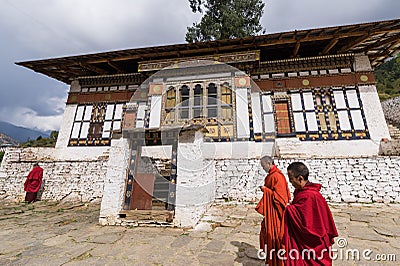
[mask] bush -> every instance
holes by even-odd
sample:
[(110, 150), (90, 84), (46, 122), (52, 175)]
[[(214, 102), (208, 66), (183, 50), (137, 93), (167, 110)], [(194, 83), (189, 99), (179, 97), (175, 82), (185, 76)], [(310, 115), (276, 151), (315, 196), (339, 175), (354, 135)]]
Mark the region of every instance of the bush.
[(25, 148), (28, 147), (55, 147), (56, 142), (57, 140), (58, 132), (56, 131), (52, 131), (49, 138), (44, 138), (41, 136), (40, 136), (35, 140), (30, 140), (26, 142), (21, 144), (21, 147)]

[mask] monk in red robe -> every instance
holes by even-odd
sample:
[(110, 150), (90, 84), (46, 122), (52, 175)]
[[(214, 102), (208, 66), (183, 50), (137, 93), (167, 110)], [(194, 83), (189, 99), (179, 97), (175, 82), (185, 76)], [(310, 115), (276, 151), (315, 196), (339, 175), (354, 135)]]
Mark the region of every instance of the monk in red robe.
[(24, 184), (24, 189), (26, 192), (25, 201), (29, 203), (35, 202), (37, 198), (37, 195), (42, 183), (43, 174), (43, 170), (39, 165), (38, 163), (35, 163), (32, 170), (30, 171)]
[(264, 218), (261, 225), (260, 236), (260, 248), (265, 252), (266, 264), (271, 265), (283, 265), (283, 260), (280, 260), (277, 255), (279, 250), (282, 249), (282, 240), (284, 229), (283, 216), (285, 208), (290, 199), (290, 193), (286, 179), (280, 170), (276, 166), (272, 158), (268, 156), (261, 157), (261, 165), (268, 174), (265, 178), (264, 185), (260, 187), (264, 194), (256, 208), (258, 212), (264, 215)]
[(332, 254), (331, 247), (334, 243), (334, 239), (338, 234), (331, 212), (326, 201), (320, 193), (321, 185), (309, 182), (308, 180), (309, 172), (308, 168), (302, 162), (294, 162), (289, 165), (287, 169), (290, 183), (295, 187), (294, 198), (291, 204), (286, 207), (284, 218), (285, 224), (283, 241), (286, 251), (285, 257), (287, 258), (286, 265), (294, 265), (298, 266), (305, 265), (332, 265)]

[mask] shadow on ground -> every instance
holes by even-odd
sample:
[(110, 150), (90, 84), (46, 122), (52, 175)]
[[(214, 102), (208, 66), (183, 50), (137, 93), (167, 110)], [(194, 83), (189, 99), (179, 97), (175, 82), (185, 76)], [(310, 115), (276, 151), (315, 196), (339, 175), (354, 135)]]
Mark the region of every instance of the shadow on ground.
[(236, 256), (235, 262), (241, 263), (242, 265), (247, 266), (256, 266), (265, 265), (263, 260), (258, 259), (258, 251), (259, 249), (254, 246), (249, 244), (245, 242), (233, 241), (230, 243), (238, 248), (238, 252), (236, 252), (237, 258)]

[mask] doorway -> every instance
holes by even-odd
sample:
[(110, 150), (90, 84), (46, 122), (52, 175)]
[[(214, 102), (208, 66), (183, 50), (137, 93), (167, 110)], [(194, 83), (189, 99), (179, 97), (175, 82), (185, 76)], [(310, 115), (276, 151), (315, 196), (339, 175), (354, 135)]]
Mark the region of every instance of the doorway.
[(133, 132), (130, 136), (130, 157), (126, 180), (125, 195), (123, 209), (120, 213), (120, 218), (129, 218), (135, 220), (165, 220), (171, 222), (173, 218), (175, 208), (176, 172), (178, 133), (169, 131), (155, 131), (147, 130), (144, 132)]

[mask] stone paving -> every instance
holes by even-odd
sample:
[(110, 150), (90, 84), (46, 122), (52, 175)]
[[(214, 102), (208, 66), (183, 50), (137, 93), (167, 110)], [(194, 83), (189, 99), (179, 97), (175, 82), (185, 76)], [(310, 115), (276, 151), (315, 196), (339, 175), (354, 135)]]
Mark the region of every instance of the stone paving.
[[(206, 214), (194, 229), (181, 229), (154, 225), (153, 227), (122, 227), (102, 226), (98, 225), (99, 205), (93, 204), (71, 204), (41, 201), (32, 204), (0, 202), (0, 265), (174, 265), (264, 265), (257, 257), (259, 228), (262, 217), (254, 211), (255, 204), (216, 203)], [(390, 205), (380, 204), (368, 205), (356, 204), (350, 205), (341, 204), (330, 206), (340, 235), (334, 246), (338, 251), (334, 265), (399, 265), (392, 256), (400, 262), (400, 205)], [(364, 252), (368, 257), (375, 258), (377, 254), (393, 262), (368, 261), (363, 256), (363, 251), (369, 249), (373, 253)], [(350, 256), (357, 248), (360, 252), (360, 260), (356, 260)]]

